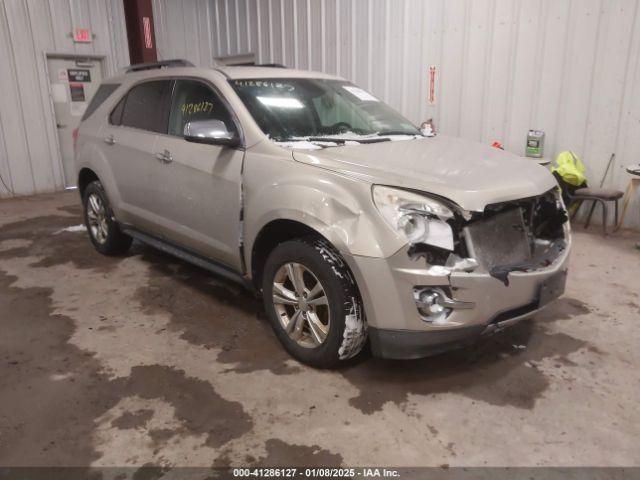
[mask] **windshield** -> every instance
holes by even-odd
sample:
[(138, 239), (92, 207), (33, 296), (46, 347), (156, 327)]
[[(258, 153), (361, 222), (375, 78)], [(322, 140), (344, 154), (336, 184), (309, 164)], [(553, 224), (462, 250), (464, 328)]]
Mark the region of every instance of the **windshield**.
[(350, 83), (344, 81), (307, 78), (277, 79), (251, 79), (229, 80), (232, 86), (252, 115), (264, 133), (274, 140), (280, 142), (303, 141), (316, 142), (332, 142), (343, 145), (347, 141), (368, 142), (389, 140), (383, 136), (406, 135), (421, 135), (420, 131), (405, 118), (369, 93)]

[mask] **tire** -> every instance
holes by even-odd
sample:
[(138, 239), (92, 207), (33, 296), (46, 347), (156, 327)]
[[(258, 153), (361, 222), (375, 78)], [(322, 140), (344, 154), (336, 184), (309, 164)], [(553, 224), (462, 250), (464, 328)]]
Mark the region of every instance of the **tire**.
[[(329, 243), (321, 239), (305, 238), (285, 242), (277, 246), (269, 255), (263, 271), (262, 285), (264, 308), (278, 338), (289, 353), (300, 362), (319, 368), (331, 368), (357, 355), (365, 344), (367, 331), (363, 308), (357, 286), (349, 269), (339, 254)], [(299, 278), (300, 271), (306, 297), (301, 303), (302, 295), (294, 296), (299, 290), (292, 279)], [(320, 285), (322, 292), (318, 294), (316, 282)]]
[(100, 181), (93, 181), (87, 186), (83, 195), (84, 217), (86, 227), (91, 241), (97, 251), (105, 255), (114, 255), (126, 252), (132, 244), (132, 238), (121, 231), (115, 219), (109, 202), (103, 187)]

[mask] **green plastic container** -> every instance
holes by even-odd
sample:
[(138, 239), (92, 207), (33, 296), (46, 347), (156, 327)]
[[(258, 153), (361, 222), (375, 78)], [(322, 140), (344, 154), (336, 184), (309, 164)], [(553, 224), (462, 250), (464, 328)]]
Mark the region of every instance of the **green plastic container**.
[(545, 134), (544, 131), (532, 130), (528, 131), (526, 146), (526, 156), (530, 157), (539, 158), (543, 157), (544, 141)]

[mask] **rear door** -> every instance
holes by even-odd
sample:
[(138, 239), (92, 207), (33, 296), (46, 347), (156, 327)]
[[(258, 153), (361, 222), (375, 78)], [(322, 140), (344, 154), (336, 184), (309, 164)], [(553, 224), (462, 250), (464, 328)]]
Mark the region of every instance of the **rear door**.
[(178, 79), (175, 84), (170, 111), (168, 134), (159, 136), (155, 148), (156, 155), (165, 158), (158, 170), (156, 199), (163, 218), (163, 235), (176, 243), (238, 270), (241, 268), (239, 250), (241, 194), (241, 176), (244, 151), (234, 148), (188, 142), (183, 138), (184, 125), (190, 121), (216, 119), (223, 121), (229, 131), (238, 131), (238, 125), (219, 93), (210, 85), (202, 81), (191, 79)]
[(157, 185), (154, 178), (159, 162), (155, 155), (155, 146), (159, 133), (167, 133), (168, 109), (174, 80), (168, 80), (150, 80), (133, 86), (117, 105), (110, 115), (108, 125), (103, 131), (103, 139), (114, 179), (120, 195), (122, 212), (120, 221), (133, 224), (137, 227), (150, 233), (158, 233), (160, 222), (156, 200), (156, 191)]

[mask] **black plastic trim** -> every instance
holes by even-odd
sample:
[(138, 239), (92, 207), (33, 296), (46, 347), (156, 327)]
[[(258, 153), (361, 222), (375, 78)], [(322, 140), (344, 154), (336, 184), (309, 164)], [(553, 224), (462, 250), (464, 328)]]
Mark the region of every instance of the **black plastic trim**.
[(194, 67), (194, 64), (187, 60), (183, 59), (170, 59), (161, 61), (136, 64), (131, 65), (125, 69), (125, 72), (128, 73), (148, 70), (164, 68), (187, 67)]
[(129, 225), (121, 225), (122, 231), (128, 235), (152, 247), (181, 259), (190, 263), (243, 286), (249, 290), (253, 289), (252, 283), (238, 271), (228, 266), (179, 246), (165, 240), (143, 232)]
[(431, 356), (473, 344), (481, 335), (486, 328), (485, 324), (456, 328), (442, 330), (423, 331), (405, 330), (381, 329), (369, 327), (368, 332), (371, 346), (372, 354), (377, 357), (389, 359), (416, 359)]

